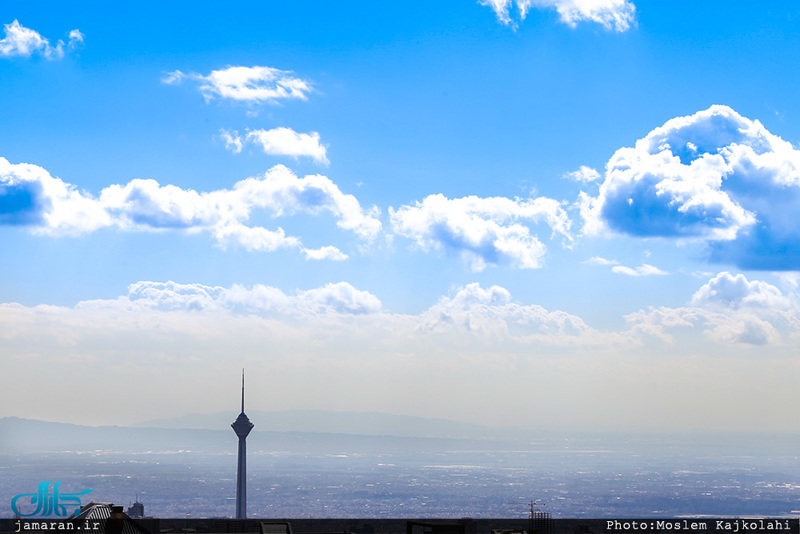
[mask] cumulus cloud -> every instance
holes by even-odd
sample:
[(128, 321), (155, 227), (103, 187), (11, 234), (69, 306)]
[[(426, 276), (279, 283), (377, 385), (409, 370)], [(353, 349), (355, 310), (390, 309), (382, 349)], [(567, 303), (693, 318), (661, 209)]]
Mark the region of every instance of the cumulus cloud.
[(668, 343), (674, 343), (676, 331), (701, 331), (706, 338), (716, 343), (735, 345), (785, 345), (792, 339), (796, 339), (800, 330), (800, 309), (795, 298), (782, 292), (777, 287), (762, 281), (750, 281), (742, 274), (733, 275), (723, 271), (711, 279), (694, 294), (689, 306), (680, 308), (659, 307), (639, 311), (625, 317), (631, 326), (631, 332), (656, 337)]
[[(140, 325), (144, 322), (182, 328), (197, 320), (205, 326), (208, 318), (223, 322), (227, 318), (248, 318), (250, 329), (257, 330), (266, 325), (285, 324), (288, 329), (300, 327), (307, 331), (333, 331), (346, 336), (358, 328), (379, 347), (389, 336), (391, 342), (412, 346), (422, 339), (469, 339), (468, 343), (508, 343), (522, 347), (536, 345), (557, 347), (580, 346), (604, 349), (610, 346), (633, 345), (633, 341), (622, 335), (602, 333), (588, 326), (580, 317), (558, 310), (552, 311), (537, 305), (527, 305), (515, 301), (507, 290), (499, 286), (483, 287), (476, 283), (455, 289), (451, 296), (443, 297), (429, 308), (415, 315), (396, 314), (384, 310), (378, 297), (346, 282), (331, 283), (315, 288), (287, 293), (277, 288), (260, 284), (249, 287), (236, 284), (229, 288), (188, 283), (142, 281), (129, 285), (127, 294), (114, 299), (91, 300), (78, 303), (73, 311), (93, 318), (90, 327), (116, 329), (118, 325)], [(12, 321), (12, 316), (23, 316), (27, 326), (17, 328), (7, 336), (15, 337), (24, 331), (34, 332), (36, 325), (30, 321), (36, 317), (20, 311), (32, 309), (18, 305), (0, 304), (0, 317)], [(40, 316), (46, 315), (45, 311), (69, 315), (69, 308), (36, 306)], [(99, 317), (105, 317), (110, 324), (95, 324)], [(75, 337), (66, 337), (66, 343), (75, 343)], [(74, 334), (80, 337), (79, 327)]]
[(517, 8), (519, 21), (523, 21), (531, 8), (555, 9), (559, 15), (561, 21), (573, 28), (580, 22), (592, 22), (600, 24), (607, 29), (622, 32), (629, 30), (635, 23), (635, 7), (633, 3), (626, 0), (480, 0), (480, 4), (491, 7), (495, 12), (499, 21), (506, 25), (516, 27), (518, 23), (512, 11), (515, 4)]
[[(73, 309), (44, 305), (31, 308), (15, 304), (0, 304), (0, 320), (9, 327), (0, 332), (0, 339), (12, 340), (27, 335), (42, 339), (43, 331), (62, 345), (73, 346), (89, 328), (106, 333), (128, 328), (139, 333), (143, 326), (168, 337), (172, 328), (190, 335), (213, 335), (212, 329), (227, 340), (231, 330), (245, 327), (252, 332), (300, 332), (298, 340), (325, 335), (333, 344), (355, 335), (367, 343), (367, 352), (390, 350), (404, 352), (444, 344), (451, 350), (457, 345), (465, 350), (496, 350), (507, 355), (528, 351), (531, 346), (561, 349), (568, 347), (608, 351), (653, 348), (652, 338), (668, 345), (699, 342), (728, 348), (767, 345), (792, 351), (800, 335), (800, 311), (795, 294), (787, 295), (769, 284), (722, 272), (700, 288), (687, 307), (655, 307), (625, 315), (627, 327), (616, 331), (599, 331), (574, 314), (516, 301), (507, 289), (499, 286), (484, 287), (476, 283), (457, 288), (420, 313), (409, 315), (386, 311), (377, 296), (345, 282), (331, 283), (315, 288), (288, 293), (267, 285), (221, 287), (198, 284), (144, 281), (131, 284), (126, 295), (117, 298), (79, 302)], [(71, 317), (66, 324), (57, 318)]]
[(693, 296), (691, 301), (692, 305), (719, 308), (725, 308), (737, 310), (743, 309), (785, 310), (791, 307), (791, 300), (782, 294), (781, 290), (774, 286), (762, 281), (750, 281), (742, 274), (733, 275), (727, 272), (721, 272), (698, 290)]
[[(129, 285), (127, 297), (121, 297), (121, 302), (155, 310), (192, 312), (209, 311), (237, 315), (255, 314), (266, 317), (282, 315), (301, 318), (316, 314), (360, 314), (377, 313), (381, 308), (380, 300), (369, 292), (360, 290), (345, 282), (331, 283), (321, 287), (303, 291), (299, 290), (293, 295), (288, 295), (276, 288), (263, 285), (256, 285), (250, 288), (238, 285), (228, 288), (198, 284), (180, 284), (173, 282), (156, 282), (144, 281)], [(97, 301), (88, 301), (80, 306), (95, 306), (102, 303)]]
[(609, 231), (636, 236), (705, 241), (708, 245), (708, 257), (711, 261), (730, 263), (745, 269), (795, 270), (800, 268), (800, 220), (794, 214), (800, 198), (800, 152), (789, 143), (767, 131), (759, 121), (746, 119), (727, 106), (713, 106), (694, 115), (672, 119), (629, 147), (618, 149), (607, 164), (604, 180), (596, 197), (583, 193), (581, 199), (581, 211), (585, 220), (584, 234), (596, 234)]
[[(246, 225), (252, 213), (261, 209), (274, 217), (288, 216), (302, 212), (315, 215), (329, 213), (335, 217), (339, 228), (350, 231), (366, 240), (373, 240), (381, 230), (378, 208), (364, 210), (354, 196), (345, 194), (329, 178), (319, 175), (297, 177), (285, 166), (275, 166), (262, 176), (249, 178), (236, 183), (232, 189), (200, 192), (171, 185), (161, 185), (154, 180), (137, 179), (125, 184), (114, 184), (103, 189), (98, 198), (52, 176), (44, 168), (27, 164), (12, 164), (0, 157), (0, 224), (31, 227), (35, 232), (53, 235), (74, 235), (91, 232), (103, 227), (114, 227), (129, 231), (157, 231), (178, 230), (190, 232), (208, 231), (221, 246), (239, 245), (251, 250), (273, 251), (282, 248), (302, 248), (300, 238), (285, 235), (283, 228), (271, 229)], [(307, 257), (314, 259), (344, 259), (345, 255), (332, 246), (306, 252)]]
[(569, 232), (571, 223), (565, 211), (557, 201), (543, 197), (525, 200), (497, 197), (483, 198), (474, 196), (452, 199), (439, 194), (426, 197), (422, 202), (389, 209), (393, 233), (412, 239), (424, 250), (434, 248), (457, 252), (470, 265), (473, 271), (480, 271), (490, 264), (495, 265), (507, 260), (519, 268), (529, 269), (542, 267), (546, 246), (532, 233), (529, 224), (543, 222), (551, 228), (552, 236), (559, 233), (568, 243), (572, 239)]
[(325, 246), (318, 249), (303, 249), (307, 259), (314, 260), (321, 260), (344, 261), (349, 257), (337, 248), (332, 246)]
[(181, 84), (184, 80), (190, 80), (199, 84), (199, 90), (207, 101), (218, 98), (250, 103), (276, 103), (282, 100), (292, 99), (307, 100), (309, 94), (312, 90), (311, 82), (296, 77), (293, 72), (264, 66), (245, 67), (241, 66), (231, 66), (223, 69), (215, 70), (205, 76), (198, 73), (185, 73), (179, 70), (167, 73), (162, 78), (163, 83), (171, 85)]
[(572, 345), (597, 346), (623, 344), (630, 344), (631, 340), (615, 334), (605, 334), (592, 329), (579, 317), (559, 310), (551, 311), (537, 305), (524, 305), (514, 301), (507, 289), (497, 286), (483, 288), (477, 282), (458, 289), (452, 297), (444, 297), (436, 304), (421, 314), (419, 318), (418, 331), (439, 333), (461, 331), (501, 340), (509, 339), (522, 344), (532, 343), (561, 346)]
[(226, 148), (235, 153), (240, 153), (245, 143), (253, 144), (262, 149), (264, 153), (272, 155), (289, 156), (296, 158), (301, 157), (312, 157), (316, 162), (326, 165), (330, 163), (327, 157), (327, 147), (320, 142), (320, 136), (318, 132), (299, 133), (289, 128), (281, 127), (268, 130), (258, 129), (248, 131), (246, 135), (240, 137), (238, 133), (225, 130), (220, 130), (220, 138), (226, 143)]
[(61, 59), (64, 55), (64, 48), (73, 49), (83, 43), (85, 37), (77, 28), (68, 33), (68, 41), (65, 45), (64, 40), (59, 40), (54, 46), (37, 32), (21, 25), (16, 19), (11, 24), (4, 24), (5, 36), (0, 42), (0, 57), (12, 57), (16, 56), (27, 57), (37, 54), (48, 59)]
[(38, 233), (75, 235), (92, 231), (111, 224), (111, 217), (99, 204), (86, 193), (80, 191), (74, 186), (52, 176), (43, 168), (29, 164), (12, 164), (4, 158), (0, 157), (0, 224), (30, 226)]

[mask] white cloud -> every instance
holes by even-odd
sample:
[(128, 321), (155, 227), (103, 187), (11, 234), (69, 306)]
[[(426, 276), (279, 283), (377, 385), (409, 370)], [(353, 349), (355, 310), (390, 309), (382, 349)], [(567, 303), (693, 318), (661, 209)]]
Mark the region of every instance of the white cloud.
[(318, 132), (304, 133), (298, 133), (289, 128), (281, 127), (269, 130), (253, 130), (248, 132), (247, 139), (252, 142), (261, 146), (265, 153), (276, 155), (286, 155), (296, 157), (304, 156), (311, 157), (319, 163), (329, 164), (326, 154), (327, 147), (320, 144), (320, 136)]
[(220, 137), (225, 143), (227, 149), (234, 153), (240, 153), (245, 142), (257, 145), (266, 154), (283, 156), (300, 157), (311, 157), (317, 162), (326, 165), (330, 163), (327, 157), (327, 147), (320, 142), (320, 136), (318, 132), (299, 133), (289, 128), (280, 127), (268, 130), (259, 129), (251, 130), (243, 137), (235, 131), (220, 130)]
[(12, 57), (16, 56), (27, 57), (38, 54), (48, 59), (61, 59), (64, 55), (64, 48), (73, 49), (84, 42), (84, 36), (77, 28), (68, 33), (68, 43), (65, 44), (62, 40), (57, 41), (56, 45), (52, 46), (48, 40), (44, 38), (36, 31), (20, 25), (19, 21), (15, 20), (10, 24), (4, 25), (5, 36), (0, 42), (0, 57)]
[(211, 229), (212, 234), (222, 248), (241, 246), (248, 251), (273, 252), (282, 248), (294, 249), (303, 247), (300, 239), (293, 236), (287, 236), (282, 228), (271, 230), (261, 227), (249, 227), (237, 222), (229, 222), (216, 225)]
[[(331, 283), (321, 287), (303, 291), (297, 291), (295, 295), (287, 295), (277, 288), (261, 285), (248, 288), (238, 285), (228, 289), (197, 284), (178, 284), (170, 281), (165, 283), (153, 282), (138, 282), (129, 286), (129, 295), (121, 298), (121, 302), (134, 304), (139, 307), (165, 311), (177, 311), (190, 312), (211, 311), (237, 315), (257, 314), (265, 317), (282, 316), (303, 318), (312, 315), (377, 313), (382, 308), (378, 298), (366, 291), (359, 290), (345, 282)], [(80, 306), (90, 306), (98, 303), (87, 302)]]
[[(263, 210), (275, 217), (288, 216), (301, 212), (313, 214), (330, 213), (337, 219), (337, 226), (367, 240), (373, 240), (381, 230), (378, 208), (364, 210), (354, 196), (345, 194), (326, 176), (316, 175), (299, 178), (284, 166), (275, 166), (260, 177), (248, 178), (236, 183), (232, 189), (201, 192), (169, 185), (162, 186), (154, 180), (136, 179), (124, 185), (115, 184), (104, 188), (98, 199), (53, 176), (39, 166), (25, 164), (12, 164), (0, 157), (0, 224), (30, 227), (36, 232), (54, 235), (74, 235), (91, 232), (103, 227), (115, 227), (129, 231), (155, 231), (178, 230), (192, 232), (207, 231), (223, 246), (242, 246), (250, 250), (272, 251), (281, 248), (302, 248), (299, 238), (285, 235), (283, 229), (270, 230), (262, 227), (250, 227), (245, 224), (255, 210)], [(308, 258), (344, 260), (345, 255), (330, 246), (305, 252)]]
[(487, 265), (508, 261), (520, 268), (530, 269), (541, 267), (546, 249), (543, 243), (530, 231), (529, 223), (545, 222), (551, 228), (553, 236), (558, 233), (567, 241), (572, 241), (569, 232), (571, 223), (566, 213), (557, 201), (543, 197), (525, 200), (498, 197), (484, 198), (472, 196), (452, 200), (439, 194), (426, 197), (422, 202), (389, 209), (390, 217), (394, 233), (414, 240), (416, 244), (425, 250), (432, 248), (449, 250), (460, 254), (474, 271), (482, 271)]
[(708, 245), (708, 256), (712, 261), (731, 263), (742, 268), (780, 270), (800, 268), (800, 220), (794, 214), (800, 198), (800, 153), (789, 143), (767, 131), (760, 122), (747, 119), (725, 106), (713, 106), (691, 116), (675, 118), (655, 129), (631, 148), (620, 148), (607, 163), (604, 181), (596, 198), (583, 192), (580, 202), (585, 234), (597, 234), (608, 230), (639, 237), (654, 237), (705, 241)]
[(37, 233), (75, 235), (93, 231), (111, 224), (111, 216), (89, 194), (79, 191), (76, 187), (50, 175), (45, 169), (32, 164), (11, 164), (7, 159), (0, 157), (0, 224), (32, 227)]
[(241, 152), (243, 148), (243, 141), (236, 131), (233, 132), (223, 129), (220, 132), (220, 139), (225, 143), (225, 147), (229, 150), (235, 154), (237, 154)]
[(517, 23), (512, 12), (515, 3), (517, 8), (519, 20), (523, 21), (531, 8), (555, 9), (558, 13), (561, 21), (573, 28), (580, 22), (592, 22), (600, 24), (607, 29), (622, 32), (629, 30), (635, 23), (635, 7), (633, 3), (626, 0), (480, 0), (480, 4), (491, 7), (495, 12), (500, 22), (504, 24), (516, 27)]
[(634, 268), (618, 265), (612, 267), (612, 272), (629, 276), (640, 277), (640, 276), (663, 275), (669, 274), (667, 272), (648, 264), (643, 264)]
[(168, 85), (175, 85), (181, 83), (185, 79), (192, 76), (188, 76), (179, 70), (177, 70), (164, 74), (161, 79), (161, 82)]
[(523, 345), (538, 344), (557, 346), (595, 346), (630, 345), (633, 340), (614, 334), (604, 334), (589, 327), (580, 317), (561, 311), (550, 311), (538, 305), (524, 305), (513, 301), (509, 291), (496, 285), (484, 290), (477, 282), (458, 289), (452, 297), (443, 297), (438, 303), (419, 315), (418, 331), (436, 333), (464, 332), (496, 340), (509, 340)]
[(302, 251), (306, 254), (306, 259), (313, 260), (321, 260), (344, 261), (349, 257), (337, 248), (332, 246), (325, 246), (318, 249), (305, 249)]
[(584, 261), (583, 263), (593, 265), (609, 266), (618, 265), (618, 260), (608, 259), (596, 256)]
[(701, 331), (706, 338), (715, 343), (734, 345), (738, 344), (758, 346), (764, 345), (785, 346), (792, 340), (797, 340), (800, 333), (800, 309), (795, 296), (784, 295), (778, 288), (762, 281), (748, 281), (743, 274), (733, 275), (723, 271), (703, 285), (693, 296), (689, 307), (677, 308), (660, 307), (642, 310), (626, 316), (633, 334), (642, 334), (656, 337), (668, 343), (675, 342), (674, 331)]
[[(170, 339), (175, 331), (191, 336), (220, 336), (219, 341), (230, 339), (231, 333), (245, 327), (251, 332), (297, 332), (296, 342), (306, 343), (310, 336), (332, 350), (347, 339), (350, 344), (356, 336), (367, 344), (358, 349), (373, 355), (387, 350), (405, 352), (445, 346), (451, 351), (490, 351), (494, 358), (512, 358), (521, 353), (530, 354), (530, 347), (580, 348), (604, 351), (656, 349), (652, 337), (668, 345), (705, 343), (706, 350), (716, 345), (725, 348), (768, 345), (793, 351), (800, 336), (800, 311), (795, 296), (784, 295), (768, 284), (721, 273), (695, 294), (690, 306), (677, 308), (655, 307), (626, 315), (627, 328), (616, 331), (600, 331), (588, 325), (582, 318), (570, 313), (516, 301), (507, 289), (497, 286), (483, 287), (475, 282), (458, 288), (418, 314), (408, 315), (387, 312), (377, 296), (343, 281), (289, 294), (266, 285), (224, 287), (170, 282), (139, 282), (129, 285), (128, 294), (115, 299), (83, 301), (72, 309), (43, 305), (31, 308), (15, 304), (0, 304), (0, 319), (7, 327), (0, 332), (0, 337), (9, 343), (20, 338), (51, 339), (60, 346), (81, 346), (88, 330), (96, 330), (115, 343), (122, 331), (150, 331)], [(722, 292), (710, 293), (709, 288), (731, 283), (746, 288), (744, 292), (726, 286)]]
[(596, 170), (587, 166), (581, 166), (578, 170), (564, 174), (564, 178), (570, 179), (575, 181), (587, 183), (596, 181), (601, 178), (601, 174)]
[(692, 297), (691, 303), (696, 306), (705, 306), (714, 308), (743, 309), (785, 310), (791, 307), (792, 303), (777, 287), (762, 281), (750, 281), (742, 274), (733, 275), (727, 272), (721, 272), (698, 290)]
[(293, 99), (306, 100), (312, 89), (311, 82), (295, 77), (291, 71), (285, 71), (274, 68), (262, 66), (247, 67), (241, 66), (231, 66), (224, 69), (215, 70), (206, 76), (196, 73), (185, 73), (179, 70), (167, 73), (162, 78), (163, 83), (173, 85), (178, 84), (187, 79), (199, 83), (199, 89), (207, 101), (218, 98), (251, 103), (275, 103), (281, 100)]

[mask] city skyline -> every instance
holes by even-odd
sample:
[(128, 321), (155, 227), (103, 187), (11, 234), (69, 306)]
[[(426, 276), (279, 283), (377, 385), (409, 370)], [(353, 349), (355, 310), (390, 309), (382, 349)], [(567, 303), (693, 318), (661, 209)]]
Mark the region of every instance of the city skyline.
[(496, 426), (638, 427), (695, 430), (800, 431), (794, 412), (800, 368), (800, 227), (793, 212), (800, 196), (800, 105), (796, 100), (799, 8), (789, 1), (764, 5), (610, 0), (450, 0), (423, 7), (401, 2), (291, 5), (247, 2), (224, 8), (202, 1), (190, 10), (148, 2), (107, 8), (12, 1), (0, 8), (0, 116), (5, 127), (0, 146), (0, 237), (4, 246), (0, 292), (0, 361), (9, 380), (0, 393), (0, 415), (92, 425), (110, 425), (215, 411), (226, 405), (243, 366), (250, 377), (249, 407), (256, 410), (323, 409), (421, 416)]

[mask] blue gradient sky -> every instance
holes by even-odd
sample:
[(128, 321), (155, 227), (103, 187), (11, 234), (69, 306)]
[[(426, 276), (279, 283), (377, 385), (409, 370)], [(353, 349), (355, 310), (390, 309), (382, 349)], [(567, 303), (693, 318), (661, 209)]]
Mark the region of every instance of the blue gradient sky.
[(0, 414), (90, 424), (124, 423), (191, 412), (215, 412), (227, 406), (243, 365), (259, 388), (252, 396), (258, 409), (323, 408), (433, 416), (486, 424), (638, 426), (733, 429), (747, 416), (762, 430), (800, 430), (793, 411), (800, 368), (800, 225), (795, 214), (800, 196), (800, 104), (797, 99), (800, 9), (792, 2), (703, 3), (608, 0), (447, 1), (422, 5), (405, 2), (284, 2), (194, 3), (190, 9), (150, 2), (109, 6), (104, 3), (4, 2), (0, 10), (0, 125), (0, 274), (0, 364), (9, 380), (0, 393)]

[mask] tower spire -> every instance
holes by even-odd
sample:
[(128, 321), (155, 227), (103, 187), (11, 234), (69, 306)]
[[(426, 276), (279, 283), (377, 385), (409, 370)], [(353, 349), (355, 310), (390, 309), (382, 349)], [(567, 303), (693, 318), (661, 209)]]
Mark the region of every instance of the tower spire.
[(243, 367), (242, 374), (242, 403), (241, 401), (242, 407), (241, 412), (244, 413), (244, 406), (245, 386), (245, 376), (244, 369)]

